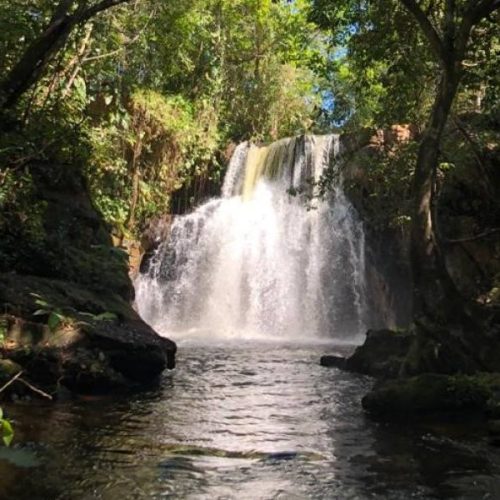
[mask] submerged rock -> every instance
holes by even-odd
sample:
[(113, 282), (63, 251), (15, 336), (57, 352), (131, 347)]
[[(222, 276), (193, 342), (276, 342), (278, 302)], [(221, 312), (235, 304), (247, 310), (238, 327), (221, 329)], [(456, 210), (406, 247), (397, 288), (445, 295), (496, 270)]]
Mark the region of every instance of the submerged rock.
[(488, 398), (488, 393), (484, 387), (471, 378), (467, 377), (454, 377), (433, 373), (427, 373), (419, 376), (403, 379), (380, 381), (362, 400), (363, 408), (374, 414), (391, 415), (454, 412), (458, 410), (464, 410), (485, 411)]
[(320, 362), (321, 365), (327, 367), (335, 367), (341, 369), (345, 369), (346, 362), (346, 358), (341, 356), (331, 355), (325, 355), (321, 357)]

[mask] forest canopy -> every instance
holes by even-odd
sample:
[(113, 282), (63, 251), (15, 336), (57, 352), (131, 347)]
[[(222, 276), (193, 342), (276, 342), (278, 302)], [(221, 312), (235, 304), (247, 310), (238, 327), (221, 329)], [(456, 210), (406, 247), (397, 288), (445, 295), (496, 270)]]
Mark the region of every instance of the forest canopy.
[[(193, 178), (202, 176), (217, 180), (226, 160), (223, 153), (229, 143), (249, 139), (266, 141), (307, 131), (312, 128), (322, 104), (321, 90), (326, 84), (324, 70), (328, 57), (327, 38), (310, 19), (309, 1), (281, 2), (247, 0), (229, 1), (202, 0), (169, 2), (142, 0), (108, 2), (114, 5), (73, 24), (59, 39), (47, 41), (38, 59), (27, 60), (47, 35), (59, 28), (55, 21), (81, 17), (80, 12), (107, 2), (55, 2), (18, 0), (0, 2), (0, 70), (5, 77), (2, 86), (3, 128), (9, 134), (2, 134), (1, 163), (12, 167), (4, 172), (0, 192), (0, 200), (8, 201), (13, 167), (36, 158), (67, 163), (83, 162), (86, 166), (94, 200), (106, 219), (122, 231), (135, 231), (152, 215), (168, 210), (170, 194)], [(33, 71), (21, 73), (31, 63)], [(22, 86), (20, 74), (27, 76)]]
[[(18, 175), (33, 160), (84, 166), (95, 204), (119, 234), (137, 235), (150, 217), (170, 210), (172, 194), (184, 186), (219, 184), (227, 159), (228, 145), (243, 140), (268, 141), (300, 133), (387, 126), (397, 123), (411, 123), (423, 131), (439, 80), (439, 64), (417, 22), (401, 0), (366, 1), (286, 0), (179, 0), (175, 2), (143, 0), (101, 0), (83, 1), (3, 0), (0, 4), (0, 69), (3, 76), (0, 93), (2, 112), (0, 202), (5, 209), (22, 206), (23, 195), (30, 196), (30, 174)], [(498, 121), (499, 12), (486, 16), (473, 28), (463, 64), (465, 71), (452, 113), (479, 112)], [(443, 18), (446, 2), (420, 2), (436, 26)], [(395, 178), (401, 182), (411, 173), (411, 165)], [(192, 188), (186, 194), (196, 195)]]

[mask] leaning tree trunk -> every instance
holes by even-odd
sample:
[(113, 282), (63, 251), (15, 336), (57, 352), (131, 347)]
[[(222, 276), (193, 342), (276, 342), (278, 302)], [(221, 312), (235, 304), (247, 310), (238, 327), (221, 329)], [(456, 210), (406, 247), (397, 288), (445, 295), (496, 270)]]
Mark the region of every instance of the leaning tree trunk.
[(4, 109), (14, 106), (17, 102), (22, 94), (28, 89), (39, 79), (47, 64), (54, 54), (58, 52), (66, 42), (76, 22), (75, 18), (67, 15), (72, 3), (62, 1), (57, 9), (58, 11), (49, 24), (42, 33), (27, 49), (21, 58), (3, 80), (1, 84), (1, 99), (0, 106)]
[(411, 229), (411, 258), (414, 286), (414, 318), (435, 325), (445, 325), (462, 324), (469, 321), (464, 302), (447, 271), (436, 220), (433, 216), (433, 203), (438, 199), (434, 192), (436, 185), (435, 181), (439, 159), (441, 137), (448, 118), (460, 79), (460, 73), (456, 64), (450, 64), (443, 72), (429, 123), (418, 151), (417, 162), (413, 185), (413, 213)]
[(0, 112), (15, 106), (24, 93), (39, 81), (48, 64), (54, 56), (65, 44), (75, 27), (83, 24), (99, 13), (117, 5), (131, 1), (129, 0), (102, 0), (95, 4), (88, 6), (88, 2), (80, 2), (74, 11), (76, 0), (60, 0), (54, 10), (54, 15), (39, 37), (30, 44), (19, 60), (5, 77), (0, 82)]

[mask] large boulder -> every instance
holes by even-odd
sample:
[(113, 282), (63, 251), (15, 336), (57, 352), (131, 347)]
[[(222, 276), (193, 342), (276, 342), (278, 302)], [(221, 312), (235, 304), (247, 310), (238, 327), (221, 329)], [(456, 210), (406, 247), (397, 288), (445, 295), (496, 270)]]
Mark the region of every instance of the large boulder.
[(80, 286), (74, 283), (31, 276), (4, 274), (0, 276), (0, 302), (5, 313), (0, 319), (3, 339), (2, 357), (18, 364), (24, 372), (23, 376), (53, 393), (61, 386), (75, 392), (106, 392), (111, 390), (132, 388), (157, 379), (164, 369), (174, 367), (176, 347), (173, 342), (160, 336), (144, 323), (126, 300), (112, 293)]
[(81, 159), (68, 164), (45, 162), (32, 163), (23, 170), (30, 187), (2, 207), (0, 214), (0, 357), (17, 363), (23, 371), (23, 378), (49, 392), (54, 392), (63, 387), (75, 392), (101, 392), (138, 386), (156, 379), (165, 368), (174, 368), (176, 347), (174, 343), (160, 336), (145, 323), (133, 309), (134, 290), (129, 274), (129, 256), (126, 251), (113, 245), (110, 229), (92, 203), (84, 173), (88, 165)]
[(357, 347), (353, 354), (347, 358), (343, 358), (336, 356), (323, 356), (320, 361), (323, 366), (332, 366), (349, 371), (379, 377), (397, 377), (401, 372), (406, 356), (415, 337), (409, 333), (402, 333), (385, 330), (372, 330), (368, 331), (364, 344)]
[(475, 333), (476, 345), (474, 345), (470, 337), (449, 331), (445, 329), (427, 329), (421, 326), (411, 328), (401, 332), (386, 330), (368, 330), (364, 344), (356, 348), (355, 352), (349, 357), (344, 359), (335, 357), (324, 356), (321, 360), (321, 364), (325, 366), (335, 366), (345, 370), (368, 375), (379, 378), (387, 378), (408, 377), (424, 373), (457, 374), (455, 373), (471, 374), (481, 371), (496, 371), (500, 345), (494, 337), (488, 337), (477, 332)]
[(498, 403), (500, 384), (500, 374), (479, 373), (473, 376), (467, 375), (450, 375), (431, 373), (426, 373), (418, 376), (402, 379), (385, 380), (377, 382), (374, 387), (362, 400), (362, 405), (369, 413), (380, 416), (417, 415), (443, 413), (475, 413), (482, 416), (489, 416), (490, 407), (495, 407)]

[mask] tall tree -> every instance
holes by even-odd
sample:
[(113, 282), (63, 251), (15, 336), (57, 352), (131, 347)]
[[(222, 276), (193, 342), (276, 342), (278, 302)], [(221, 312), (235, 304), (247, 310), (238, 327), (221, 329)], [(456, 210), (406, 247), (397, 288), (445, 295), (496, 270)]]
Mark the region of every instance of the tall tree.
[[(437, 224), (437, 175), (443, 131), (458, 93), (465, 95), (486, 86), (490, 95), (495, 93), (494, 86), (483, 77), (478, 77), (477, 68), (482, 68), (483, 76), (496, 69), (495, 63), (478, 54), (494, 50), (493, 23), (486, 19), (500, 6), (500, 0), (379, 0), (347, 0), (336, 2), (329, 0), (314, 0), (313, 18), (320, 26), (331, 28), (334, 57), (333, 100), (334, 118), (340, 118), (350, 125), (385, 126), (399, 121), (415, 123), (423, 132), (418, 149), (415, 171), (412, 175), (411, 238), (411, 257), (414, 279), (415, 319), (444, 325), (468, 322), (470, 315), (464, 302), (447, 272)], [(335, 115), (336, 106), (340, 112)]]
[(427, 40), (440, 67), (440, 76), (432, 110), (418, 150), (417, 162), (413, 182), (413, 201), (411, 235), (411, 259), (414, 281), (414, 294), (416, 313), (438, 324), (461, 324), (468, 319), (468, 312), (446, 269), (433, 208), (433, 200), (436, 189), (436, 176), (440, 152), (441, 139), (461, 80), (464, 74), (463, 63), (469, 48), (473, 28), (500, 6), (500, 0), (470, 0), (462, 2), (453, 0), (446, 0), (443, 6), (432, 3), (424, 10), (424, 2), (413, 0), (400, 0), (414, 18)]

